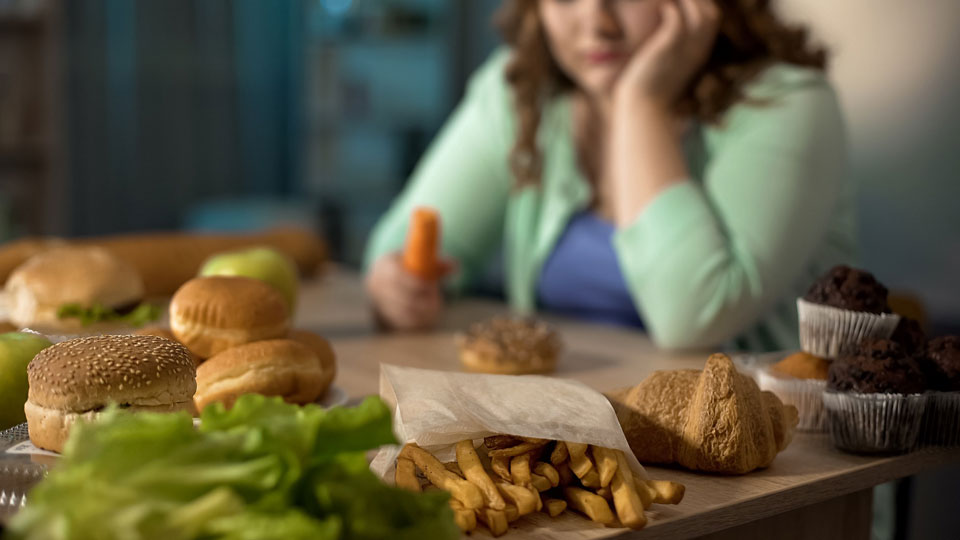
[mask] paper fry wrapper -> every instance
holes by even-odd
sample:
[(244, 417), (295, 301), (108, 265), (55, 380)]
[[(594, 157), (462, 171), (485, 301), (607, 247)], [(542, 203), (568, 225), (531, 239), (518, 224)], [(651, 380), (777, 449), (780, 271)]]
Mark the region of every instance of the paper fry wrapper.
[(802, 431), (815, 432), (826, 431), (826, 415), (823, 402), (823, 394), (826, 388), (826, 381), (811, 379), (801, 379), (779, 376), (770, 372), (769, 368), (757, 370), (756, 377), (760, 389), (770, 391), (776, 395), (783, 403), (795, 406), (798, 410), (799, 420), (797, 428)]
[(920, 437), (922, 444), (930, 446), (960, 447), (960, 391), (952, 392), (930, 392), (926, 394), (927, 400)]
[(922, 394), (869, 394), (846, 392), (836, 392), (827, 390), (823, 395), (824, 404), (827, 412), (827, 424), (834, 444), (840, 449), (856, 453), (876, 453), (893, 454), (909, 452), (917, 446), (918, 437), (926, 403), (926, 396)]
[[(578, 442), (622, 450), (634, 471), (647, 479), (646, 473), (630, 449), (614, 411), (608, 400), (598, 392), (576, 381), (539, 376), (486, 375), (415, 369), (383, 364), (381, 368), (380, 396), (394, 411), (394, 428), (401, 443), (414, 442), (432, 453), (441, 461), (455, 461), (454, 444), (465, 439), (477, 440), (490, 435), (503, 434)], [(393, 482), (395, 463), (402, 446), (382, 447), (371, 464), (371, 470), (389, 483)]]
[(895, 314), (880, 314), (852, 311), (814, 303), (798, 298), (797, 302), (801, 348), (805, 352), (825, 358), (836, 358), (856, 347), (859, 342), (868, 338), (890, 338), (901, 317)]

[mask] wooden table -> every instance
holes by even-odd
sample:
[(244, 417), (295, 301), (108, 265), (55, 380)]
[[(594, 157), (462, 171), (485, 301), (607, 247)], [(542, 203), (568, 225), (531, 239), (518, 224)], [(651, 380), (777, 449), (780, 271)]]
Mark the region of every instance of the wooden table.
[[(651, 523), (642, 531), (603, 528), (570, 513), (554, 521), (542, 515), (527, 516), (514, 524), (507, 538), (579, 539), (584, 538), (686, 538), (705, 537), (713, 539), (869, 538), (873, 486), (951, 463), (960, 463), (960, 450), (929, 449), (897, 457), (858, 457), (834, 449), (825, 435), (798, 434), (768, 469), (737, 477), (698, 474), (657, 467), (646, 467), (652, 478), (676, 480), (686, 485), (686, 497), (679, 506), (655, 506), (647, 513)], [(467, 299), (452, 305), (437, 332), (420, 334), (376, 334), (359, 276), (334, 268), (321, 282), (304, 286), (297, 315), (298, 325), (330, 337), (338, 356), (339, 370), (336, 383), (355, 399), (378, 392), (380, 363), (443, 370), (461, 370), (452, 334), (471, 323), (507, 311), (502, 303)], [(566, 348), (555, 376), (576, 379), (602, 392), (638, 383), (652, 370), (703, 367), (708, 351), (674, 354), (658, 351), (643, 333), (549, 318), (562, 335)], [(485, 530), (473, 536), (486, 536)]]

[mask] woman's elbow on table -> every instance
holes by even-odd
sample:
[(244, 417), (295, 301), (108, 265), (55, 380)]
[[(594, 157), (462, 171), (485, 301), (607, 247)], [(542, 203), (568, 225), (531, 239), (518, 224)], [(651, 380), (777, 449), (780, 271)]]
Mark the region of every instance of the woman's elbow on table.
[[(726, 287), (714, 282), (697, 284), (693, 280), (685, 289), (683, 294), (671, 294), (662, 288), (644, 296), (638, 296), (637, 303), (649, 335), (658, 348), (666, 350), (704, 349), (723, 346), (747, 330), (756, 322), (765, 303), (765, 296), (758, 293), (762, 286), (757, 283), (748, 284), (741, 282), (734, 286), (728, 282)], [(670, 288), (675, 292), (684, 289)]]
[(707, 325), (698, 324), (696, 320), (698, 314), (692, 313), (674, 312), (672, 313), (655, 313), (645, 315), (644, 320), (645, 326), (651, 339), (659, 349), (670, 351), (676, 351), (717, 347), (734, 337), (733, 333), (720, 331), (713, 324)]

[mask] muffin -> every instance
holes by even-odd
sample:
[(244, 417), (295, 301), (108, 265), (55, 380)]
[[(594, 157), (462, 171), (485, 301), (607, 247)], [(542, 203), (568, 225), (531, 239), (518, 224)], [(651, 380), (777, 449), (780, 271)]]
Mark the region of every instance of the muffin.
[(911, 394), (922, 393), (925, 389), (924, 376), (917, 361), (906, 354), (902, 347), (892, 340), (884, 339), (863, 341), (858, 350), (835, 361), (829, 369), (828, 386), (830, 390), (871, 394), (875, 393), (896, 394)]
[(889, 339), (900, 345), (908, 355), (914, 356), (920, 353), (924, 350), (927, 341), (925, 333), (917, 320), (903, 316)]
[(887, 302), (888, 290), (868, 272), (841, 265), (835, 267), (813, 284), (804, 297), (797, 299), (801, 348), (806, 352), (825, 358), (834, 358), (853, 351), (859, 342), (865, 339), (890, 337), (901, 317), (892, 313)]
[(921, 361), (931, 389), (945, 392), (954, 391), (960, 391), (960, 336), (944, 336), (930, 340), (925, 350), (925, 354), (921, 355)]
[(760, 388), (774, 393), (783, 403), (792, 405), (797, 408), (799, 419), (797, 429), (804, 431), (822, 431), (825, 427), (825, 415), (823, 405), (823, 395), (826, 385), (830, 361), (804, 352), (797, 352), (786, 357), (776, 363), (757, 372), (757, 381)]
[(922, 368), (927, 378), (930, 389), (935, 391), (927, 394), (927, 406), (921, 431), (921, 440), (924, 444), (942, 446), (960, 446), (960, 336), (945, 336), (932, 339), (919, 357)]
[(916, 444), (925, 405), (925, 378), (918, 362), (906, 353), (900, 345), (887, 338), (862, 341), (856, 350), (837, 359), (830, 366), (826, 391), (823, 396), (827, 417), (827, 426), (835, 445), (844, 450), (860, 453), (902, 453), (911, 450)]
[(790, 355), (779, 362), (771, 366), (771, 370), (777, 374), (798, 379), (827, 381), (829, 368), (831, 361), (802, 351)]
[(527, 319), (499, 317), (486, 322), (474, 324), (466, 333), (458, 337), (461, 361), (467, 371), (495, 374), (540, 374), (554, 371), (561, 348), (559, 336), (543, 322)]
[(878, 314), (891, 312), (887, 302), (888, 292), (887, 288), (876, 280), (874, 276), (868, 272), (842, 265), (833, 268), (812, 285), (804, 297), (808, 302), (829, 306), (850, 311), (864, 312)]

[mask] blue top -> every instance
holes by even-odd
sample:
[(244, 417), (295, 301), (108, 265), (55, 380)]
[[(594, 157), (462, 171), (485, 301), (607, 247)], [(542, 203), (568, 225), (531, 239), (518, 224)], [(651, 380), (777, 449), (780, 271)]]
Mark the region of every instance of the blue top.
[(628, 289), (612, 242), (615, 231), (614, 225), (587, 211), (573, 215), (543, 266), (537, 288), (539, 304), (547, 310), (582, 319), (604, 323), (643, 328), (643, 322), (638, 313)]

